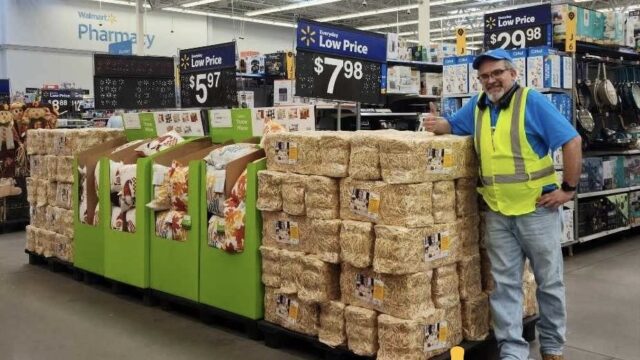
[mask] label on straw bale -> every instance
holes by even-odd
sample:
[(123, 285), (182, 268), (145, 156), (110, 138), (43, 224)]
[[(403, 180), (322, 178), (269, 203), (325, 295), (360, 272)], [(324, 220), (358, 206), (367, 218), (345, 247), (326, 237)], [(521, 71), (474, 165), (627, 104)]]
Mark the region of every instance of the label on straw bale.
[(427, 171), (434, 173), (450, 173), (453, 169), (453, 158), (452, 149), (438, 148), (428, 148), (426, 156), (427, 156)]
[(349, 206), (350, 210), (355, 214), (365, 216), (372, 219), (377, 219), (379, 215), (380, 201), (380, 195), (376, 193), (363, 189), (354, 188), (351, 190), (351, 194)]
[(424, 328), (424, 352), (427, 352), (444, 348), (447, 346), (448, 332), (448, 325), (446, 321), (443, 321), (433, 324), (426, 325)]
[(289, 298), (285, 295), (278, 295), (276, 302), (276, 314), (280, 317), (288, 321), (288, 322), (295, 323), (297, 320), (299, 312), (299, 306), (297, 301)]
[(297, 222), (284, 220), (280, 220), (275, 222), (275, 227), (276, 241), (281, 243), (295, 245), (299, 244), (299, 240), (300, 236), (299, 231), (299, 227)]
[(298, 144), (294, 142), (289, 142), (279, 141), (275, 143), (275, 154), (276, 152), (275, 160), (277, 163), (286, 164), (295, 164), (298, 160)]
[(423, 240), (424, 247), (425, 253), (425, 262), (433, 261), (439, 259), (449, 256), (451, 247), (451, 237), (448, 231), (443, 231), (441, 232), (427, 235)]

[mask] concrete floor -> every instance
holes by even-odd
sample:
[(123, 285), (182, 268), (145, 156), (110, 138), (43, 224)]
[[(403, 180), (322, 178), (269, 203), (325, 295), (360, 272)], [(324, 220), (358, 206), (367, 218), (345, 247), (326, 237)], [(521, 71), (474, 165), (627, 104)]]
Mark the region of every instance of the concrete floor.
[[(147, 307), (133, 298), (116, 296), (101, 287), (92, 287), (75, 281), (69, 276), (52, 273), (41, 267), (28, 265), (24, 251), (24, 231), (0, 236), (0, 360), (61, 359), (67, 360), (106, 359), (186, 359), (261, 359), (318, 359), (317, 355), (298, 350), (276, 350), (268, 348), (263, 343), (246, 339), (239, 334), (221, 327), (205, 325), (196, 319), (180, 314)], [(565, 354), (567, 360), (640, 360), (640, 237), (634, 237), (614, 241), (604, 240), (594, 248), (581, 251), (571, 258), (566, 258), (565, 267), (569, 316), (568, 343)], [(538, 360), (537, 344), (533, 343), (531, 356)]]

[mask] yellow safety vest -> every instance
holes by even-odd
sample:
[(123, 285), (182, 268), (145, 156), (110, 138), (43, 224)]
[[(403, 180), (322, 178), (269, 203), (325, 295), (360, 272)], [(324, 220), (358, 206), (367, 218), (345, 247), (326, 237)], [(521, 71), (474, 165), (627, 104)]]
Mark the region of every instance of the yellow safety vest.
[(551, 156), (547, 155), (540, 159), (528, 141), (525, 131), (525, 111), (528, 88), (519, 88), (513, 95), (508, 108), (500, 110), (494, 132), (491, 127), (491, 114), (488, 108), (481, 109), (476, 106), (475, 115), (475, 147), (480, 162), (479, 173), (483, 186), (478, 188), (478, 192), (483, 196), (484, 200), (492, 210), (509, 216), (526, 214), (535, 211), (536, 201), (541, 195), (543, 186), (551, 184), (558, 184)]

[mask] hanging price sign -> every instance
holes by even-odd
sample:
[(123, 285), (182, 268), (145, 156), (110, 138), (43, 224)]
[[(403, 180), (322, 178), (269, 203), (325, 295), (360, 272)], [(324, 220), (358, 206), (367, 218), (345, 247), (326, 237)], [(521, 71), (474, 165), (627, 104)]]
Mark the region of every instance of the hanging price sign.
[(486, 49), (495, 49), (499, 48), (508, 49), (519, 49), (540, 46), (552, 46), (551, 9), (549, 4), (545, 4), (493, 13), (487, 13), (484, 17), (484, 28), (485, 32), (484, 45)]
[(180, 90), (182, 107), (201, 107), (234, 106), (237, 100), (236, 74), (235, 61), (236, 46), (235, 42), (183, 50), (180, 51)]
[(384, 35), (377, 34), (339, 26), (305, 20), (298, 21), (297, 40), (296, 73), (296, 96), (355, 101), (372, 104), (380, 103), (382, 99), (381, 95), (383, 75), (387, 68), (383, 64), (386, 60), (386, 40)]

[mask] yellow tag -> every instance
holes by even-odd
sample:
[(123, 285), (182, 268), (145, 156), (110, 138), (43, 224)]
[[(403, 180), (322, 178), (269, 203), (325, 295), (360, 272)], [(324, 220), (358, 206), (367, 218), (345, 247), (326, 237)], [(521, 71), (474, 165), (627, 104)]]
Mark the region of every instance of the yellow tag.
[(297, 225), (298, 224), (290, 224), (290, 238), (294, 239), (298, 239), (299, 237), (299, 229)]
[(465, 55), (466, 53), (466, 30), (463, 28), (457, 28), (456, 31), (456, 55)]
[(291, 302), (288, 314), (290, 319), (295, 320), (293, 321), (297, 320), (298, 314), (299, 311), (297, 302)]
[(576, 43), (577, 21), (577, 17), (575, 7), (574, 10), (569, 10), (566, 21), (566, 30), (565, 47), (565, 51), (570, 52), (575, 52), (577, 44)]
[(438, 341), (441, 342), (446, 342), (448, 338), (448, 331), (447, 324), (445, 323), (441, 323), (438, 335)]
[(453, 157), (451, 153), (447, 152), (446, 151), (443, 160), (443, 167), (452, 167), (453, 165)]
[(374, 284), (373, 293), (373, 299), (382, 302), (384, 298), (384, 284), (378, 283), (377, 280)]
[(377, 198), (370, 197), (368, 204), (368, 212), (377, 214), (379, 211), (380, 200)]
[(297, 160), (298, 158), (298, 148), (296, 147), (290, 147), (288, 153), (289, 160)]
[(451, 360), (464, 360), (464, 356), (465, 352), (464, 348), (463, 348), (459, 346), (454, 346), (450, 351)]
[(451, 244), (450, 243), (451, 241), (449, 236), (442, 236), (441, 241), (440, 251), (445, 251), (449, 250)]

